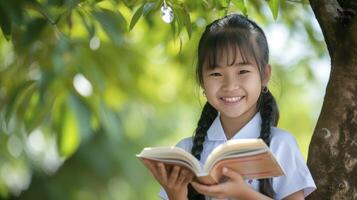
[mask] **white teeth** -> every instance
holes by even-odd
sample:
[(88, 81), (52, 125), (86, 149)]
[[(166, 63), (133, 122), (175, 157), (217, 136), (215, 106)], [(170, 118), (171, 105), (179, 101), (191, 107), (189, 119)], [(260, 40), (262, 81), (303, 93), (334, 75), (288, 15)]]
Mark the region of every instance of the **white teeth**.
[(223, 100), (227, 102), (231, 102), (229, 103), (234, 102), (240, 101), (239, 100), (243, 97), (222, 97), (222, 101)]

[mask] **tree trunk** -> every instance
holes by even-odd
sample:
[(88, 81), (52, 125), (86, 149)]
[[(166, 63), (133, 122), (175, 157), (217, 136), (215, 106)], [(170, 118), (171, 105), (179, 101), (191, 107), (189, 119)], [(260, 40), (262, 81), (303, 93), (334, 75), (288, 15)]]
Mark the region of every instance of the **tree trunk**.
[(310, 4), (321, 27), (331, 59), (331, 71), (322, 108), (309, 148), (308, 164), (318, 188), (308, 199), (357, 199), (357, 1), (351, 0), (310, 0)]

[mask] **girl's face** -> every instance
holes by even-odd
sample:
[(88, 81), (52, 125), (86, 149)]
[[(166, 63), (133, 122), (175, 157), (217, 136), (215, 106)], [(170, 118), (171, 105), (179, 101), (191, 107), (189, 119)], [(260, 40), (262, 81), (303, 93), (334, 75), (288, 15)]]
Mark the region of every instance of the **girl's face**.
[(261, 79), (259, 70), (257, 65), (255, 64), (244, 62), (238, 50), (234, 64), (227, 66), (234, 59), (234, 55), (232, 55), (232, 51), (228, 51), (225, 53), (221, 53), (217, 60), (217, 65), (214, 69), (210, 69), (205, 66), (203, 69), (203, 85), (208, 102), (217, 110), (220, 112), (222, 118), (238, 118), (249, 119), (257, 112), (257, 102), (261, 92), (262, 86), (266, 86), (270, 76), (270, 65), (266, 65), (265, 75), (263, 80)]

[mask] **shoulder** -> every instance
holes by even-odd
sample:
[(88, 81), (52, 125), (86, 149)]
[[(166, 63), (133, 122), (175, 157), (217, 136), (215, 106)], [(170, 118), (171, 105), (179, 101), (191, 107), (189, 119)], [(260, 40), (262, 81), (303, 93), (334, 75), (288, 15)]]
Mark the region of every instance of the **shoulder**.
[(273, 153), (274, 154), (279, 157), (281, 157), (278, 159), (285, 159), (292, 156), (294, 157), (297, 155), (300, 157), (302, 157), (298, 144), (294, 136), (290, 133), (289, 132), (279, 128), (273, 127), (272, 126), (271, 133), (271, 137), (270, 148)]
[(187, 137), (185, 138), (180, 140), (176, 145), (176, 147), (179, 147), (189, 152), (190, 152), (193, 144), (193, 138), (191, 137)]
[(297, 143), (295, 138), (291, 133), (287, 131), (276, 127), (272, 127), (271, 130), (271, 143), (275, 145), (288, 145), (288, 146), (292, 145), (296, 145)]
[(300, 151), (296, 140), (292, 134), (282, 129), (278, 128), (272, 127), (271, 132), (271, 136), (270, 148), (283, 170), (285, 174), (285, 176), (275, 177), (273, 181), (273, 187), (276, 194), (276, 199), (282, 199), (298, 191), (303, 190), (305, 197), (317, 188), (316, 187), (310, 172), (302, 155)]

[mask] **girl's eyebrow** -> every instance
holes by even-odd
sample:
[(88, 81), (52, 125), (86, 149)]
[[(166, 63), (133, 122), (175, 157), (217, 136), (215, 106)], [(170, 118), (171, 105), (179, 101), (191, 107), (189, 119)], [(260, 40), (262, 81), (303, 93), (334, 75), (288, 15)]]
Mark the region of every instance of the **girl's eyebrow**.
[(243, 62), (238, 62), (234, 63), (231, 65), (222, 66), (218, 64), (215, 65), (214, 69), (210, 69), (213, 70), (217, 68), (230, 67), (241, 67), (245, 66), (249, 67), (253, 65), (251, 63), (242, 61)]
[(237, 62), (233, 64), (235, 65), (252, 65), (248, 62), (241, 61), (243, 62)]
[(241, 62), (237, 62), (230, 66), (252, 66), (249, 62), (245, 62), (243, 61)]

